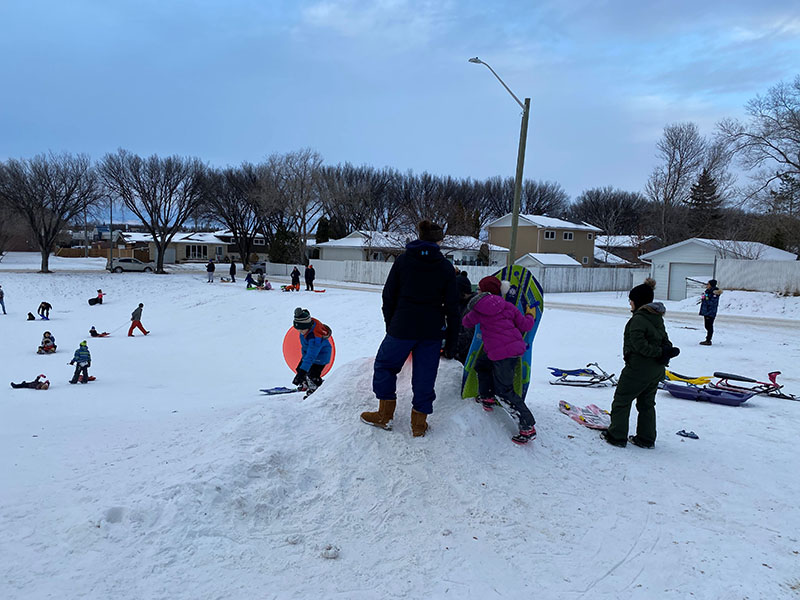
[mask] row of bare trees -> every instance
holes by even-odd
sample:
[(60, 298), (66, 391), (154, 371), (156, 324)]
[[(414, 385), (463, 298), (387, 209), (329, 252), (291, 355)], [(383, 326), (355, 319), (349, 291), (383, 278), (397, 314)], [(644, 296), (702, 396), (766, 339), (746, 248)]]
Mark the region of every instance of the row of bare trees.
[[(0, 162), (0, 215), (13, 215), (26, 223), (42, 254), (42, 272), (49, 272), (48, 258), (61, 231), (76, 218), (108, 202), (121, 202), (152, 236), (157, 250), (157, 271), (162, 272), (166, 247), (190, 219), (229, 229), (245, 264), (253, 252), (255, 235), (264, 235), (271, 260), (291, 262), (305, 259), (308, 236), (320, 226), (318, 238), (343, 236), (355, 230), (399, 231), (411, 229), (423, 217), (442, 223), (448, 234), (477, 236), (486, 223), (511, 211), (514, 183), (510, 176), (475, 180), (348, 164), (325, 165), (317, 152), (307, 149), (267, 157), (262, 163), (216, 169), (193, 157), (141, 157), (122, 149), (107, 155), (94, 165), (86, 155), (49, 154)], [(795, 250), (800, 249), (800, 80), (799, 76), (791, 83), (780, 83), (747, 104), (747, 121), (724, 120), (713, 137), (704, 137), (694, 123), (668, 124), (657, 146), (658, 163), (642, 193), (603, 187), (586, 190), (573, 203), (558, 182), (524, 181), (521, 211), (592, 223), (608, 234), (657, 234), (665, 244), (698, 235), (756, 239)], [(730, 170), (734, 160), (750, 174), (750, 185), (737, 186)], [(0, 222), (0, 243), (7, 227), (10, 217)]]

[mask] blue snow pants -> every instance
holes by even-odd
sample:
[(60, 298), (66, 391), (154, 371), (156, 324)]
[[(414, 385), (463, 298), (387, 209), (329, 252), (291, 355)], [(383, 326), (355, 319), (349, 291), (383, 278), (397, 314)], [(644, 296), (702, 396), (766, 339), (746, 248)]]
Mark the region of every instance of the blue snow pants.
[(411, 340), (401, 339), (386, 335), (379, 349), (374, 363), (373, 390), (378, 400), (393, 400), (397, 399), (396, 390), (397, 375), (401, 370), (410, 353), (412, 357), (412, 407), (419, 413), (432, 414), (435, 397), (434, 386), (438, 370), (441, 348), (441, 340)]

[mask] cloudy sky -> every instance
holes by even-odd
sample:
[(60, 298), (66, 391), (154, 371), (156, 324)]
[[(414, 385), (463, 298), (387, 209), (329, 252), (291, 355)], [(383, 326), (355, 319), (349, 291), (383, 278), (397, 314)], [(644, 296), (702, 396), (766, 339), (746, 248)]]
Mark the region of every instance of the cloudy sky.
[(800, 6), (797, 0), (668, 0), (487, 0), (296, 0), (292, 1), (242, 0), (2, 0), (0, 6), (0, 159), (31, 156), (44, 151), (86, 152), (95, 158), (121, 147), (140, 153), (195, 155), (216, 166), (259, 160), (270, 154), (308, 147), (318, 150), (327, 163), (350, 162), (463, 177), (514, 176), (521, 110), (485, 67), (466, 62), (477, 55), (495, 69), (518, 96), (533, 99), (525, 177), (559, 182), (574, 197), (587, 188), (606, 185), (641, 191), (654, 163), (655, 144), (665, 123), (692, 120), (707, 134), (722, 116), (742, 116), (744, 102), (778, 82), (800, 75)]

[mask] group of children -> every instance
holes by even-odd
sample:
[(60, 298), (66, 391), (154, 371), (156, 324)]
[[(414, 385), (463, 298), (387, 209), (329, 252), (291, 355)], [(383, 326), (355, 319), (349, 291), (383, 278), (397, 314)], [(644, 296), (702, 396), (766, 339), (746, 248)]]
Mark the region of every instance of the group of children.
[[(75, 366), (75, 371), (69, 383), (73, 384), (80, 383), (84, 384), (95, 379), (88, 374), (88, 369), (91, 365), (91, 357), (87, 341), (83, 339), (69, 364)], [(11, 383), (11, 387), (17, 389), (24, 388), (42, 390), (48, 389), (50, 384), (45, 375), (41, 374), (31, 382)], [(145, 336), (151, 333), (144, 328), (141, 322), (141, 317), (144, 304), (140, 303), (131, 315), (131, 323), (128, 333), (128, 337), (134, 337), (134, 330), (138, 328)], [(37, 350), (37, 354), (51, 354), (56, 352), (57, 348), (54, 335), (49, 331), (44, 331), (42, 341)], [(48, 302), (41, 302), (39, 309), (39, 313), (43, 320), (49, 320), (49, 311), (53, 308)], [(107, 337), (111, 334), (105, 331), (99, 332), (93, 324), (89, 331), (91, 338), (102, 338)], [(98, 289), (98, 296), (91, 300), (98, 300), (89, 304), (102, 304), (103, 291)], [(28, 313), (29, 320), (33, 319), (32, 315)]]

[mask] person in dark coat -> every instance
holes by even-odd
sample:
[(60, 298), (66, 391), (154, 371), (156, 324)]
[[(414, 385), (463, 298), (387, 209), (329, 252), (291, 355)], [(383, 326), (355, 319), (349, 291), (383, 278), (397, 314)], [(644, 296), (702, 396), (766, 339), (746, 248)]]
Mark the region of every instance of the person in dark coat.
[[(664, 371), (670, 359), (678, 355), (680, 350), (672, 346), (664, 326), (663, 316), (666, 310), (661, 302), (653, 302), (655, 282), (649, 277), (645, 283), (635, 287), (628, 293), (632, 315), (624, 329), (623, 354), (625, 365), (619, 379), (612, 405), (610, 427), (600, 435), (605, 441), (614, 446), (625, 447), (628, 441), (640, 447), (653, 448), (656, 438), (656, 422), (655, 397), (659, 384), (664, 378)], [(635, 399), (638, 413), (636, 435), (628, 437), (630, 410)]]
[(89, 382), (88, 368), (91, 367), (91, 355), (89, 351), (87, 342), (85, 340), (79, 343), (79, 347), (75, 352), (73, 358), (69, 363), (71, 365), (75, 364), (75, 370), (72, 379), (68, 382), (72, 384), (80, 383), (85, 384)]
[(300, 291), (300, 272), (298, 268), (294, 267), (290, 275), (291, 279), (291, 285), (295, 291)]
[(451, 263), (444, 257), (439, 248), (443, 235), (441, 226), (422, 220), (419, 224), (419, 239), (406, 244), (406, 251), (395, 259), (383, 289), (383, 311), (386, 328), (386, 334), (375, 358), (373, 380), (373, 390), (379, 401), (379, 411), (361, 413), (361, 421), (390, 431), (396, 404), (396, 379), (408, 356), (412, 356), (412, 398), (411, 428), (414, 437), (424, 436), (427, 429), (427, 416), (432, 413), (435, 397), (434, 386), (438, 370), (443, 338), (445, 339), (445, 358), (454, 357), (460, 322), (455, 272)]
[(459, 292), (459, 301), (463, 308), (473, 295), (472, 284), (468, 277), (467, 271), (461, 271), (456, 279)]
[(49, 302), (42, 301), (39, 306), (37, 312), (43, 320), (49, 320), (49, 314), (52, 306)]
[(231, 282), (235, 284), (236, 266), (235, 261), (232, 260), (231, 263), (230, 267), (229, 272), (231, 278)]
[(714, 331), (713, 325), (717, 313), (719, 301), (719, 297), (723, 292), (717, 288), (717, 282), (714, 278), (707, 282), (706, 288), (701, 299), (699, 314), (704, 317), (704, 325), (707, 333), (705, 341), (700, 342), (700, 345), (708, 346), (712, 345), (712, 339)]
[(214, 281), (215, 264), (213, 258), (209, 260), (206, 266), (207, 274), (207, 283), (213, 283)]
[(3, 314), (7, 314), (4, 302), (4, 292), (1, 285), (0, 286), (0, 306), (2, 306)]
[(305, 269), (304, 275), (306, 286), (306, 291), (314, 291), (315, 270), (310, 263)]
[(34, 380), (29, 382), (23, 381), (20, 383), (10, 383), (11, 387), (15, 389), (28, 389), (45, 390), (49, 389), (50, 383), (45, 374), (39, 374)]

